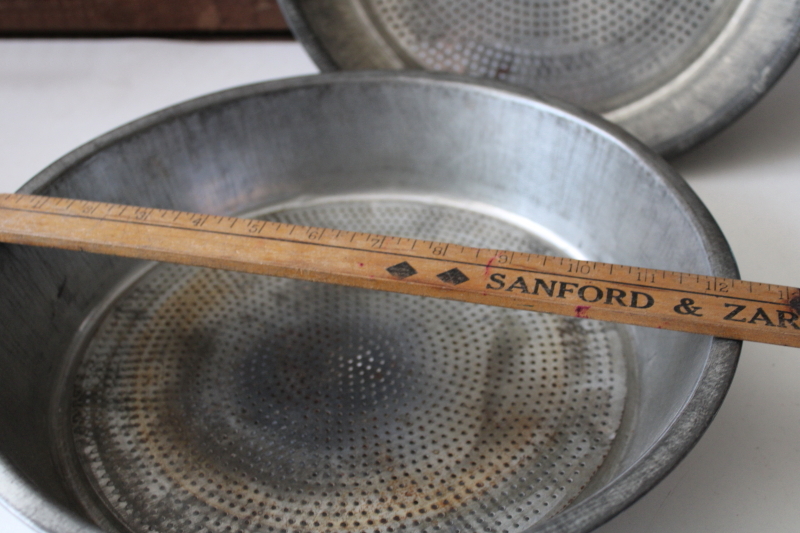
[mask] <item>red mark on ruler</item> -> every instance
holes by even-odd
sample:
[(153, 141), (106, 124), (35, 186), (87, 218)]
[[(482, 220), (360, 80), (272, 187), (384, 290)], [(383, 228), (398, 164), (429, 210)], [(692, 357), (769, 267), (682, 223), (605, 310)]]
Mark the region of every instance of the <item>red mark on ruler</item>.
[(485, 276), (488, 276), (490, 271), (490, 267), (491, 267), (493, 263), (497, 258), (496, 256), (492, 256), (488, 261), (485, 268)]

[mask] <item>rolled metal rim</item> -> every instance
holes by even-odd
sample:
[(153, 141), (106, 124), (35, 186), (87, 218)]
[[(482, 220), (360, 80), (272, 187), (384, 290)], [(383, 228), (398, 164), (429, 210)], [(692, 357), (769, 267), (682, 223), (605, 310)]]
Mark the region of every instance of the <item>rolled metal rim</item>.
[[(658, 170), (666, 188), (676, 193), (690, 215), (709, 251), (708, 260), (716, 276), (738, 277), (738, 271), (729, 247), (713, 218), (685, 181), (664, 161), (627, 133), (593, 114), (570, 105), (533, 95), (531, 91), (496, 82), (468, 80), (458, 76), (410, 72), (349, 72), (273, 81), (240, 87), (202, 97), (170, 107), (125, 125), (82, 146), (57, 161), (26, 183), (18, 192), (36, 194), (57, 181), (75, 166), (128, 137), (181, 116), (195, 113), (207, 107), (268, 92), (281, 92), (314, 85), (368, 82), (441, 83), (489, 94), (493, 93), (506, 98), (530, 100), (532, 105), (547, 109), (557, 115), (570, 115), (578, 118), (596, 133), (621, 147), (644, 164)], [(741, 348), (741, 342), (716, 338), (711, 340), (707, 363), (688, 401), (656, 443), (635, 465), (593, 495), (571, 506), (552, 518), (533, 527), (530, 531), (543, 532), (569, 531), (586, 532), (595, 529), (631, 505), (664, 478), (690, 451), (712, 421), (726, 394), (733, 378)], [(101, 533), (100, 529), (48, 500), (4, 458), (0, 455), (0, 503), (35, 530), (48, 533)]]
[[(699, 144), (730, 124), (757, 102), (779, 79), (800, 51), (800, 0), (741, 0), (722, 30), (695, 59), (664, 83), (649, 89), (647, 93), (635, 100), (603, 112), (604, 118), (619, 125), (662, 156), (677, 155)], [(390, 41), (361, 17), (346, 13), (343, 5), (329, 7), (302, 0), (278, 0), (289, 27), (322, 71), (361, 69), (412, 69), (419, 68), (394, 51)], [(326, 21), (310, 21), (305, 5), (325, 11)], [(358, 56), (352, 64), (343, 62), (341, 58), (351, 53)], [(317, 22), (326, 28), (325, 32), (315, 31), (313, 22)]]

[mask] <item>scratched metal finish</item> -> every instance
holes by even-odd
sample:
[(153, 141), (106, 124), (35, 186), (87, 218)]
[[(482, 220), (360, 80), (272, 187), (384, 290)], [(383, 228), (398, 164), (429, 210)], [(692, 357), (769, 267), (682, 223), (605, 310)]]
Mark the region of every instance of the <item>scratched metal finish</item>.
[(375, 25), (398, 50), (398, 54), (428, 70), (457, 72), (476, 77), (495, 79), (530, 87), (598, 111), (605, 111), (638, 98), (651, 87), (662, 83), (696, 57), (725, 25), (737, 3), (723, 0), (652, 0), (645, 2), (638, 0), (558, 0), (550, 2), (536, 2), (468, 0), (360, 0)]
[[(525, 242), (553, 243), (575, 257), (726, 277), (736, 277), (736, 266), (717, 226), (688, 186), (657, 157), (597, 118), (499, 83), (408, 71), (337, 73), (237, 88), (173, 107), (126, 126), (76, 150), (31, 181), (22, 192), (220, 214), (249, 213), (261, 206), (287, 206), (295, 201), (324, 212), (314, 198), (433, 199), (450, 214), (465, 210), (483, 214), (437, 226), (443, 240), (457, 240), (444, 227), (470, 233), (494, 224), (469, 224), (481, 218), (495, 220), (512, 241), (490, 231), (479, 244), (515, 248), (521, 227)], [(42, 248), (4, 246), (0, 248), (0, 320), (0, 502), (47, 533), (97, 533), (122, 528), (111, 501), (125, 497), (148, 503), (142, 514), (164, 505), (168, 494), (178, 497), (171, 516), (196, 521), (207, 513), (181, 507), (182, 488), (166, 493), (167, 484), (142, 485), (150, 494), (114, 494), (110, 478), (91, 483), (75, 452), (92, 459), (71, 432), (87, 423), (69, 415), (76, 367), (88, 341), (100, 339), (96, 314), (107, 311), (172, 328), (221, 324), (212, 314), (199, 318), (219, 287), (236, 287), (235, 278), (205, 279), (209, 292), (184, 296), (185, 313), (169, 324), (147, 319), (157, 306), (147, 311), (114, 291), (126, 287), (143, 265), (132, 260)], [(619, 429), (599, 469), (572, 503), (530, 527), (530, 532), (588, 531), (602, 524), (650, 489), (674, 467), (700, 437), (719, 406), (734, 372), (741, 343), (645, 328), (627, 328), (584, 337), (610, 340), (621, 330), (627, 366), (626, 403)], [(219, 395), (195, 420), (198, 425), (227, 423), (230, 431), (209, 432), (207, 442), (207, 465), (228, 465), (201, 487), (180, 464), (184, 457), (162, 458), (183, 441), (155, 443), (128, 461), (151, 461), (150, 474), (200, 492), (210, 505), (259, 506), (261, 500), (223, 491), (209, 498), (208, 492), (242, 480), (241, 461), (264, 464), (229, 444), (243, 441), (245, 421), (266, 421), (266, 396), (226, 406)], [(466, 335), (460, 307), (454, 313), (405, 311), (404, 320), (388, 319), (383, 305), (368, 305), (385, 332), (357, 326), (362, 315), (346, 317), (338, 298), (295, 301), (321, 316), (321, 325), (386, 339), (396, 352), (425, 344), (415, 337), (395, 342), (406, 323), (449, 332), (457, 343)], [(242, 328), (219, 334), (217, 346), (200, 342), (187, 347), (185, 381), (242, 378), (228, 398), (243, 398), (263, 367), (244, 366), (238, 375), (214, 365), (198, 376), (204, 355), (233, 340), (253, 348)], [(496, 319), (482, 336), (454, 349), (447, 365), (419, 364), (410, 369), (458, 376), (468, 349), (493, 350), (539, 340), (508, 334), (537, 324)], [(491, 460), (503, 474), (496, 473), (485, 497), (471, 503), (484, 521), (500, 520), (498, 491), (514, 498), (536, 479), (508, 468), (495, 458), (506, 450), (495, 446)], [(141, 395), (138, 417), (116, 431), (117, 444), (132, 447), (151, 434), (153, 396)], [(176, 378), (177, 365), (151, 351), (150, 373), (138, 373), (142, 384)], [(122, 347), (116, 366), (109, 360), (104, 383), (133, 378)], [(176, 271), (173, 285), (151, 298), (174, 298), (188, 284), (202, 281)], [(181, 436), (179, 411), (161, 411), (163, 435)], [(307, 378), (316, 380), (318, 393), (351, 382), (319, 371)], [(406, 464), (409, 476), (435, 472), (439, 457), (425, 441), (432, 463)], [(552, 322), (542, 322), (565, 352), (578, 346)], [(146, 351), (163, 342), (164, 330), (154, 327), (139, 336)], [(467, 381), (459, 390), (439, 379), (435, 394), (473, 394)], [(120, 347), (130, 346), (133, 333), (120, 327)], [(511, 526), (523, 506), (505, 505)], [(316, 415), (321, 427), (335, 428), (335, 418)], [(360, 435), (330, 434), (345, 446)], [(228, 524), (243, 530), (245, 518), (235, 515)], [(360, 492), (340, 495), (367, 506)], [(131, 288), (130, 296), (156, 278), (148, 277)], [(80, 401), (89, 402), (96, 395), (84, 380), (86, 393)], [(302, 338), (294, 337), (295, 352), (303, 355)], [(245, 286), (240, 302), (256, 301)], [(290, 393), (298, 380), (277, 383)], [(331, 334), (331, 347), (350, 343)], [(276, 325), (289, 324), (287, 313), (275, 317)], [(265, 442), (262, 458), (278, 450)], [(314, 501), (294, 492), (298, 505)], [(397, 229), (381, 223), (376, 228), (392, 234)], [(392, 443), (411, 431), (395, 430)], [(386, 528), (400, 529), (387, 514)], [(249, 490), (265, 490), (247, 478)], [(513, 444), (495, 432), (495, 442)], [(519, 371), (506, 379), (533, 375)], [(113, 389), (104, 394), (113, 406)], [(358, 463), (355, 472), (372, 471)], [(436, 218), (413, 215), (417, 222)], [(443, 350), (429, 356), (442, 361)], [(404, 401), (422, 401), (410, 393)]]
[(673, 154), (687, 149), (735, 119), (767, 91), (793, 59), (800, 45), (800, 0), (494, 0), (345, 0), (324, 3), (313, 0), (279, 0), (286, 18), (298, 38), (322, 70), (421, 69), (493, 79), (536, 90), (601, 113), (661, 153)]
[[(334, 531), (521, 531), (560, 510), (577, 496), (603, 462), (619, 427), (626, 390), (625, 362), (617, 329), (609, 324), (483, 306), (165, 264), (150, 271), (113, 305), (87, 348), (73, 388), (72, 425), (76, 451), (88, 483), (76, 490), (88, 508), (103, 500), (93, 514), (112, 513), (124, 530), (169, 532)], [(272, 213), (270, 217), (281, 221), (493, 246), (539, 253), (558, 253), (557, 249), (525, 230), (481, 214), (453, 207), (390, 201), (336, 201)]]

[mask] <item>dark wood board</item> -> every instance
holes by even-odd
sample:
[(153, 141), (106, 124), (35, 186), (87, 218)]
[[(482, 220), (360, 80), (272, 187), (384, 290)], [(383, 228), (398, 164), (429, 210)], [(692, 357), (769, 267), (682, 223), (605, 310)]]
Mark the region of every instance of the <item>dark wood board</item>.
[(82, 35), (222, 34), (288, 34), (288, 29), (275, 0), (0, 0), (0, 35), (45, 35), (49, 34)]

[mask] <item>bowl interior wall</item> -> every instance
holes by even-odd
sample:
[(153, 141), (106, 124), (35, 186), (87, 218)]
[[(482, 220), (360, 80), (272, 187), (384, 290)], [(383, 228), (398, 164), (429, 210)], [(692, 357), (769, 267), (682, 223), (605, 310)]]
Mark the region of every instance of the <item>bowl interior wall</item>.
[[(703, 231), (681, 194), (631, 150), (600, 129), (548, 106), (491, 88), (399, 75), (378, 80), (352, 75), (332, 84), (326, 80), (290, 83), (269, 91), (256, 86), (206, 98), (126, 126), (54, 166), (25, 188), (27, 192), (219, 214), (234, 214), (303, 197), (390, 192), (454, 199), (492, 207), (547, 228), (588, 259), (709, 274), (714, 270)], [(80, 513), (52, 456), (51, 420), (64, 405), (52, 404), (53, 393), (69, 365), (65, 355), (85, 320), (113, 286), (139, 265), (134, 261), (92, 255), (3, 245), (0, 249), (0, 283), (4, 296), (0, 319), (4, 325), (0, 343), (0, 453), (47, 497)], [(587, 497), (639, 463), (680, 412), (703, 373), (711, 343), (707, 338), (671, 332), (632, 329), (630, 340), (633, 345), (627, 411), (614, 451), (589, 489)]]

